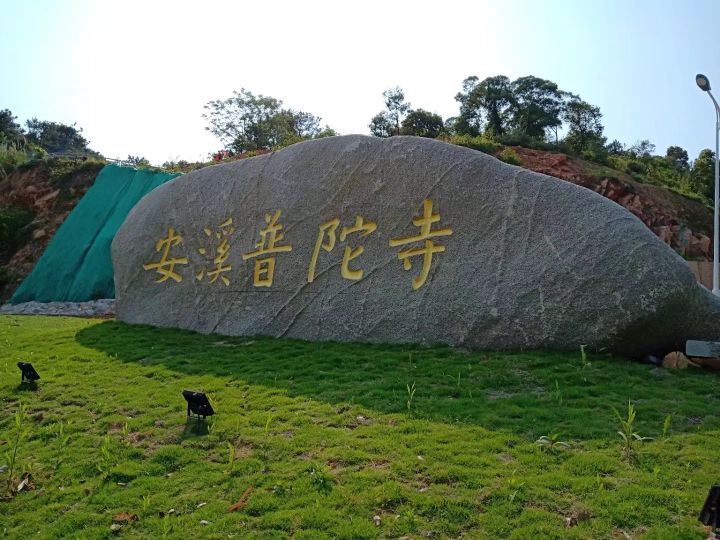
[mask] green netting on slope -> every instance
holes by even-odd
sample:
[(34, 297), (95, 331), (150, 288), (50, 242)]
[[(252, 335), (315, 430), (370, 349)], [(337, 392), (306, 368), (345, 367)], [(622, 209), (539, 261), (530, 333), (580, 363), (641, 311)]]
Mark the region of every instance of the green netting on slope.
[(114, 298), (115, 293), (110, 248), (113, 237), (134, 205), (148, 192), (178, 175), (141, 170), (113, 165), (107, 165), (101, 170), (92, 186), (60, 227), (30, 275), (26, 278), (10, 300), (12, 304), (36, 300), (40, 302), (59, 301), (85, 301), (98, 298)]

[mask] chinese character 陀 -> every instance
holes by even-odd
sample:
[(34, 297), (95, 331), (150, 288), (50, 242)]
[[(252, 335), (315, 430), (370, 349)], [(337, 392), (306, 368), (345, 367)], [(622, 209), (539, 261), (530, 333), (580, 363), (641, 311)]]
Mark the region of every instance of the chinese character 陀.
[[(336, 231), (340, 223), (339, 218), (336, 218), (320, 225), (317, 239), (308, 272), (308, 283), (313, 282), (316, 276), (316, 272), (317, 260), (322, 249), (329, 253), (334, 248), (336, 241)], [(360, 280), (365, 272), (361, 269), (351, 270), (349, 266), (350, 261), (360, 256), (364, 251), (364, 247), (360, 246), (354, 249), (347, 245), (344, 249), (343, 258), (341, 266), (341, 274), (343, 278), (350, 280)], [(360, 233), (360, 238), (365, 238), (377, 229), (376, 223), (372, 222), (364, 223), (364, 217), (357, 215), (353, 227), (343, 227), (338, 238), (341, 242), (345, 241), (348, 235), (355, 233)]]

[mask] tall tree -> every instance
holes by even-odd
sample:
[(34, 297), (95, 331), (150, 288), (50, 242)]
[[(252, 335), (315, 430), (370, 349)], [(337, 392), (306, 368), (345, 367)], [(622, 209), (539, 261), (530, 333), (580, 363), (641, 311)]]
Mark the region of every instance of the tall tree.
[(82, 135), (82, 128), (77, 128), (75, 124), (67, 125), (61, 123), (49, 121), (41, 121), (35, 118), (26, 121), (27, 133), (27, 139), (31, 142), (36, 144), (49, 153), (72, 153), (96, 155), (98, 154), (87, 147), (89, 143)]
[(557, 85), (551, 81), (532, 76), (520, 77), (512, 82), (511, 88), (514, 98), (511, 105), (512, 122), (513, 128), (530, 137), (537, 139), (544, 139), (547, 131), (558, 127), (562, 124), (561, 117), (565, 103), (564, 99), (565, 93), (560, 90)]
[(628, 149), (628, 153), (634, 157), (644, 159), (648, 159), (652, 156), (655, 151), (655, 145), (646, 139), (638, 141)]
[(410, 103), (405, 101), (405, 96), (404, 92), (401, 88), (396, 86), (383, 92), (386, 108), (388, 112), (388, 117), (394, 126), (395, 134), (400, 134), (400, 125), (405, 115), (410, 108)]
[(0, 110), (0, 142), (4, 141), (17, 142), (22, 140), (24, 134), (21, 125), (15, 122), (17, 117), (12, 115), (12, 113), (9, 109)]
[(372, 135), (378, 137), (386, 138), (392, 136), (394, 131), (394, 125), (386, 111), (382, 111), (374, 116), (371, 120), (368, 126)]
[(431, 138), (436, 138), (443, 132), (444, 126), (442, 117), (434, 113), (429, 112), (422, 109), (411, 110), (403, 121), (400, 132), (404, 135), (410, 135)]
[(371, 120), (368, 126), (372, 134), (379, 137), (388, 137), (400, 134), (401, 126), (403, 120), (410, 107), (410, 103), (405, 101), (405, 96), (404, 92), (401, 88), (396, 86), (383, 92), (383, 96), (386, 108), (387, 109), (375, 115)]
[(665, 159), (673, 168), (679, 172), (684, 172), (689, 170), (689, 157), (687, 151), (681, 147), (677, 146), (671, 146), (667, 148)]
[(563, 119), (567, 122), (568, 128), (568, 133), (564, 140), (574, 151), (579, 152), (604, 145), (605, 138), (602, 135), (604, 128), (601, 121), (602, 115), (599, 108), (588, 103), (576, 97), (568, 101), (563, 112)]
[(693, 187), (698, 193), (702, 193), (712, 201), (714, 197), (714, 188), (715, 180), (714, 176), (715, 158), (715, 153), (709, 149), (703, 149), (699, 154), (698, 158), (694, 161), (691, 171), (690, 176)]
[(335, 133), (326, 126), (324, 132), (320, 127), (320, 119), (309, 113), (282, 108), (282, 101), (269, 96), (255, 95), (243, 88), (240, 92), (235, 91), (231, 97), (224, 100), (212, 100), (204, 106), (207, 112), (202, 116), (211, 124), (205, 128), (220, 139), (227, 149), (239, 153), (252, 150), (277, 148), (302, 140), (316, 137), (322, 134)]
[(496, 136), (505, 134), (508, 129), (513, 107), (516, 101), (510, 80), (506, 76), (498, 75), (479, 81), (476, 76), (469, 77), (463, 81), (463, 91), (457, 94), (455, 99), (460, 102), (460, 114), (456, 123), (456, 129), (462, 134), (477, 135), (482, 127), (488, 135)]

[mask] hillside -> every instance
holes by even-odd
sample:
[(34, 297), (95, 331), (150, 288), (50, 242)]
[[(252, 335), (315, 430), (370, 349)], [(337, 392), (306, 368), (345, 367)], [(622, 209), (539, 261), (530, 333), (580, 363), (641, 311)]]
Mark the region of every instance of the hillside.
[[(0, 302), (6, 301), (32, 269), (56, 231), (91, 185), (104, 163), (100, 161), (49, 160), (26, 166), (12, 172), (0, 182)], [(712, 212), (702, 204), (662, 187), (639, 183), (623, 172), (563, 154), (514, 146), (510, 147), (518, 156), (523, 167), (591, 189), (623, 206), (635, 215), (669, 245), (688, 260), (709, 260), (711, 255)]]

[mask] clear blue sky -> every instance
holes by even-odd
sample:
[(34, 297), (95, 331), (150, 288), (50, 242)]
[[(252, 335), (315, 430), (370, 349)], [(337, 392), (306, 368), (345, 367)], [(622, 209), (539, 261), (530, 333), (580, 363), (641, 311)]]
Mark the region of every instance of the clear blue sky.
[(711, 101), (693, 83), (696, 72), (706, 73), (720, 95), (720, 0), (549, 1), (399, 2), (367, 0), (360, 2), (213, 2), (0, 0), (3, 23), (0, 35), (0, 108), (10, 108), (23, 122), (32, 116), (81, 126), (92, 147), (110, 158), (141, 154), (157, 164), (170, 159), (200, 160), (221, 146), (204, 128), (203, 105), (209, 100), (227, 97), (241, 87), (285, 100), (286, 105), (312, 113), (343, 134), (368, 132), (368, 120), (383, 107), (381, 91), (399, 84), (412, 104), (448, 117), (458, 113), (454, 97), (465, 77), (504, 74), (512, 78), (530, 74), (549, 79), (602, 109), (607, 137), (627, 144), (650, 138), (661, 154), (670, 144), (685, 146), (693, 159), (701, 149), (714, 145), (714, 119)]

